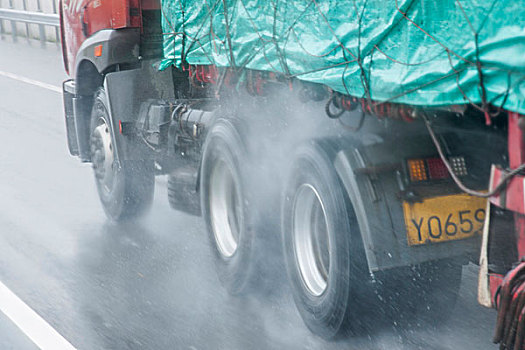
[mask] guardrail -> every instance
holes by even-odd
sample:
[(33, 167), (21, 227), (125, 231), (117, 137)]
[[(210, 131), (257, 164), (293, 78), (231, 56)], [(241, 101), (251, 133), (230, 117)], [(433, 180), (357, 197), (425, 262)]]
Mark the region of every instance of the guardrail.
[[(20, 10), (0, 8), (0, 36), (2, 39), (5, 33), (3, 20), (10, 21), (11, 27), (11, 35), (14, 43), (18, 41), (18, 30), (16, 24), (17, 22), (26, 23), (26, 31), (25, 36), (29, 39), (30, 35), (29, 24), (33, 24), (38, 25), (40, 42), (42, 47), (46, 47), (46, 39), (45, 26), (50, 26), (55, 27), (55, 38), (57, 43), (59, 43), (59, 35), (58, 31), (59, 23), (59, 16), (56, 14), (50, 14), (39, 12), (24, 11)], [(56, 13), (56, 7), (52, 8)], [(38, 2), (39, 6), (40, 8), (40, 2)]]

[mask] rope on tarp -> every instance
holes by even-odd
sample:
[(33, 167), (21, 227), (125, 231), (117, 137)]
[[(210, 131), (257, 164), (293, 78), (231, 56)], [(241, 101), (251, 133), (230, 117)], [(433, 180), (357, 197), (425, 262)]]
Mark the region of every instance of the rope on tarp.
[[(479, 35), (487, 23), (494, 15), (493, 11), (499, 0), (492, 0), (477, 29), (474, 25), (461, 0), (455, 0), (454, 4), (462, 15), (472, 33), (475, 50), (474, 58), (466, 58), (442, 42), (436, 35), (412, 18), (413, 9), (418, 0), (409, 1), (402, 9), (399, 0), (395, 0), (395, 9), (400, 15), (395, 25), (399, 25), (404, 21), (435, 43), (438, 50), (432, 57), (415, 62), (392, 56), (387, 49), (381, 47), (388, 36), (384, 36), (372, 46), (365, 49), (361, 46), (362, 21), (367, 10), (368, 0), (359, 1), (352, 0), (354, 11), (348, 14), (349, 23), (357, 21), (358, 29), (358, 39), (357, 53), (353, 51), (345, 45), (323, 10), (320, 0), (309, 0), (288, 26), (278, 30), (280, 24), (284, 23), (279, 16), (280, 6), (285, 6), (286, 2), (275, 0), (269, 0), (273, 9), (273, 22), (269, 30), (264, 31), (257, 26), (256, 15), (252, 14), (245, 0), (204, 0), (202, 9), (205, 13), (201, 23), (194, 23), (190, 34), (186, 21), (192, 20), (192, 16), (186, 13), (188, 2), (183, 0), (172, 0), (181, 13), (182, 21), (182, 32), (177, 32), (171, 18), (163, 14), (164, 19), (172, 31), (163, 34), (173, 37), (174, 41), (182, 36), (182, 47), (179, 58), (182, 65), (187, 65), (187, 57), (198, 47), (200, 55), (204, 56), (213, 65), (218, 65), (214, 57), (222, 52), (227, 52), (228, 65), (239, 75), (255, 59), (263, 59), (273, 72), (280, 75), (285, 80), (323, 71), (342, 66), (344, 70), (341, 76), (343, 86), (347, 95), (352, 96), (346, 80), (346, 73), (352, 67), (359, 70), (360, 82), (363, 92), (361, 96), (353, 96), (365, 99), (373, 112), (376, 105), (394, 101), (455, 75), (457, 88), (465, 102), (485, 115), (486, 123), (491, 124), (491, 118), (497, 116), (504, 107), (511, 89), (524, 81), (525, 77), (517, 77), (512, 85), (510, 76), (523, 75), (519, 72), (508, 69), (507, 91), (489, 100), (485, 83), (485, 72), (493, 70), (504, 70), (500, 67), (494, 67), (480, 60)], [(451, 67), (451, 71), (401, 91), (383, 101), (374, 101), (372, 88), (374, 79), (373, 68), (373, 59), (375, 53), (400, 66), (416, 66), (430, 64), (439, 57), (446, 54)], [(304, 43), (300, 40), (297, 27), (305, 17), (315, 18), (331, 35), (335, 45), (326, 52), (321, 54), (309, 51)], [(293, 40), (305, 55), (315, 58), (323, 58), (340, 52), (343, 57), (340, 62), (333, 61), (328, 65), (298, 72), (289, 70), (286, 46)], [(258, 48), (247, 55), (243, 62), (237, 61), (233, 48), (240, 44), (233, 41), (232, 31), (236, 16), (242, 16), (249, 24), (258, 41)], [(460, 80), (470, 70), (476, 70), (478, 78), (479, 103), (475, 103), (464, 90)], [(217, 19), (216, 15), (222, 11), (225, 30), (223, 39), (217, 34), (213, 24)], [(270, 52), (277, 55), (278, 64), (274, 64), (267, 56)], [(496, 107), (492, 106), (499, 99), (503, 101)]]

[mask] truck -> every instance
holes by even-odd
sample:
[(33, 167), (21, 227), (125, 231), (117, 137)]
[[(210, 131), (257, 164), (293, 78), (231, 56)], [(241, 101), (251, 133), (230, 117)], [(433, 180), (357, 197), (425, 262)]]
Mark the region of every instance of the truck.
[[(210, 0), (61, 0), (59, 8), (64, 66), (70, 78), (62, 84), (69, 152), (83, 162), (91, 163), (100, 200), (108, 218), (116, 222), (135, 219), (148, 210), (153, 199), (156, 176), (166, 175), (169, 204), (175, 209), (204, 217), (218, 278), (229, 293), (236, 294), (271, 285), (284, 266), (297, 309), (309, 330), (329, 340), (351, 329), (358, 329), (364, 315), (381, 311), (408, 322), (446, 318), (454, 306), (461, 280), (462, 265), (477, 261), (481, 248), (480, 299), (486, 306), (495, 306), (493, 295), (506, 295), (505, 304), (516, 290), (506, 282), (498, 289), (496, 274), (502, 278), (524, 254), (523, 153), (525, 50), (524, 8), (519, 1), (427, 1), (421, 0), (371, 1), (317, 0), (301, 2)], [(518, 323), (507, 322), (508, 349), (523, 340), (523, 316)]]

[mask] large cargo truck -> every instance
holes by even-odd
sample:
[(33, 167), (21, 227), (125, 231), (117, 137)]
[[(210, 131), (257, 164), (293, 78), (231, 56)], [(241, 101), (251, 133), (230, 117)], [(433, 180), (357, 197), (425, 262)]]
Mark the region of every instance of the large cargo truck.
[[(117, 221), (133, 219), (146, 212), (153, 199), (155, 176), (168, 175), (168, 199), (173, 208), (204, 217), (220, 281), (230, 293), (243, 293), (262, 283), (271, 284), (283, 258), (295, 303), (306, 325), (318, 335), (331, 339), (379, 307), (399, 316), (402, 310), (417, 310), (412, 319), (440, 318), (453, 308), (461, 279), (462, 265), (478, 258), (483, 228), (488, 228), (487, 196), (504, 193), (504, 184), (487, 194), (492, 164), (505, 174), (517, 164), (507, 150), (507, 135), (524, 113), (523, 82), (525, 74), (523, 8), (518, 2), (454, 1), (349, 1), (313, 0), (308, 2), (135, 0), (62, 0), (60, 6), (61, 32), (65, 68), (71, 78), (63, 84), (69, 152), (92, 165), (100, 199), (108, 218)], [(489, 266), (504, 274), (518, 257), (500, 253), (504, 257)], [(519, 176), (519, 170), (510, 171), (509, 179)]]

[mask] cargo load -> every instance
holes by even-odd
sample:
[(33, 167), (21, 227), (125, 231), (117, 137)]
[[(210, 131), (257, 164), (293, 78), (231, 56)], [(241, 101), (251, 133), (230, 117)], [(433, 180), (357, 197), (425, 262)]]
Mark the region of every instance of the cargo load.
[(390, 102), (430, 107), (471, 103), (482, 106), (486, 112), (490, 105), (525, 114), (525, 59), (525, 5), (523, 1), (476, 0), (469, 1), (369, 0), (318, 0), (304, 1), (226, 0), (201, 0), (197, 1), (163, 0), (164, 59), (162, 68), (174, 63), (178, 68), (183, 64), (243, 68), (280, 74), (284, 77), (322, 84), (343, 94), (380, 102)]

